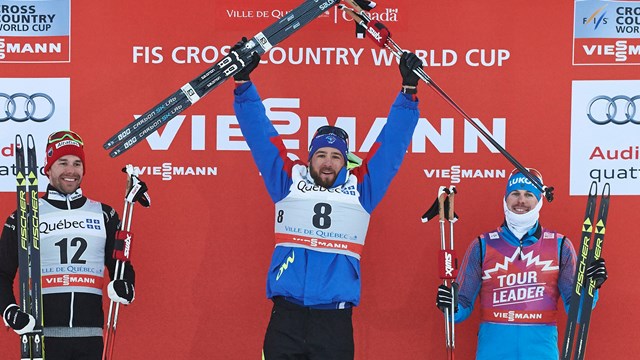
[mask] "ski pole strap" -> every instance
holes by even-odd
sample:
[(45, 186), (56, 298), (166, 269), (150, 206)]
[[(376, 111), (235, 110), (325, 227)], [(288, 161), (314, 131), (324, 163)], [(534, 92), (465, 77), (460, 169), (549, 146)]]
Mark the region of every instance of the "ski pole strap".
[(113, 259), (125, 262), (130, 261), (130, 253), (131, 245), (133, 238), (133, 233), (128, 231), (120, 230), (116, 232), (114, 246), (113, 255)]
[(425, 223), (432, 219), (437, 215), (439, 215), (441, 210), (440, 197), (444, 195), (444, 203), (442, 211), (443, 213), (442, 217), (445, 218), (443, 214), (448, 214), (448, 217), (445, 217), (452, 223), (458, 220), (459, 216), (450, 208), (450, 200), (453, 200), (451, 192), (457, 193), (457, 189), (456, 191), (454, 185), (449, 188), (443, 186), (440, 189), (438, 197), (434, 201), (430, 208), (421, 216), (421, 221)]
[(123, 172), (127, 173), (128, 177), (127, 190), (125, 198), (125, 201), (131, 203), (137, 202), (146, 207), (150, 206), (151, 201), (146, 183), (140, 180), (138, 176), (138, 172), (131, 164), (127, 164), (125, 168), (122, 169)]
[(147, 185), (138, 178), (137, 176), (133, 175), (132, 178), (132, 183), (128, 193), (125, 200), (131, 203), (136, 202), (140, 203), (143, 207), (149, 207), (151, 202), (150, 195), (149, 197)]

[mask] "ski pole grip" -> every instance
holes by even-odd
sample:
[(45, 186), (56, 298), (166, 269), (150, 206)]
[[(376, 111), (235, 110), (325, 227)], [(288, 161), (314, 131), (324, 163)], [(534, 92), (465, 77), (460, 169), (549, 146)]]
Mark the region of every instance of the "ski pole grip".
[(441, 279), (449, 279), (453, 280), (456, 279), (458, 271), (458, 262), (457, 255), (455, 250), (440, 250), (438, 259), (439, 269), (439, 274)]
[(454, 186), (451, 186), (449, 196), (448, 195), (449, 202), (448, 215), (448, 219), (451, 223), (455, 222), (454, 204), (454, 197), (457, 192)]
[(364, 19), (363, 19), (350, 8), (344, 5), (340, 4), (339, 8), (349, 15), (355, 23), (367, 28), (367, 24)]
[(445, 221), (445, 203), (447, 196), (448, 196), (446, 192), (442, 191), (441, 190), (438, 197), (438, 201), (439, 205), (438, 207), (439, 215), (439, 220), (443, 222)]

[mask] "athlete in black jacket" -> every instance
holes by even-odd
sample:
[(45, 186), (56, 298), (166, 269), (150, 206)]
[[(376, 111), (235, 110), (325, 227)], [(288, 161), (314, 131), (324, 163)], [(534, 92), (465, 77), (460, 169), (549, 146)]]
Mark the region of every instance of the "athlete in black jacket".
[[(115, 261), (112, 256), (116, 232), (120, 224), (119, 216), (111, 206), (89, 199), (83, 195), (80, 185), (86, 169), (82, 139), (71, 131), (61, 131), (49, 135), (45, 168), (50, 184), (39, 202), (39, 227), (41, 247), (41, 259), (45, 350), (47, 360), (64, 359), (84, 360), (101, 359), (103, 346), (102, 331), (104, 320), (102, 297), (105, 265), (108, 270), (110, 279), (114, 278)], [(16, 230), (16, 212), (7, 219), (0, 238), (0, 306), (5, 324), (11, 327), (19, 334), (31, 333), (35, 324), (34, 318), (20, 309), (13, 293), (13, 283), (18, 267), (18, 238)], [(135, 273), (127, 261), (123, 280), (111, 281), (108, 286), (109, 298), (120, 303), (129, 304), (134, 298), (134, 285)]]

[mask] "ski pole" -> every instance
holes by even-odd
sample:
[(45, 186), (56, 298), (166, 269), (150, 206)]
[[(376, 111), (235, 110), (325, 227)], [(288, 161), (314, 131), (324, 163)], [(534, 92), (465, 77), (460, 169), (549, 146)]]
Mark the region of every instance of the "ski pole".
[[(455, 213), (453, 205), (454, 196), (457, 192), (455, 186), (446, 187), (441, 185), (438, 191), (438, 195), (435, 201), (431, 207), (422, 217), (422, 221), (426, 222), (438, 215), (439, 219), (440, 236), (441, 248), (438, 259), (440, 276), (445, 286), (451, 289), (452, 295), (452, 299), (456, 297), (455, 290), (453, 283), (457, 275), (457, 257), (454, 248), (453, 224), (459, 219)], [(450, 307), (444, 309), (445, 329), (447, 360), (454, 360), (455, 340), (455, 324), (454, 320), (455, 308), (455, 301), (452, 301)], [(445, 226), (446, 221), (450, 222), (449, 233), (449, 244), (447, 244)]]
[[(445, 247), (445, 261), (444, 268), (446, 277), (453, 276), (450, 280), (451, 285), (452, 297), (455, 299), (457, 295), (456, 293), (457, 289), (453, 285), (456, 276), (452, 272), (449, 274), (450, 269), (454, 268), (457, 269), (457, 264), (453, 264), (452, 260), (458, 261), (454, 248), (454, 224), (457, 220), (454, 214), (454, 197), (457, 191), (455, 186), (450, 186), (449, 189), (448, 196), (449, 204), (448, 219), (450, 227), (450, 242), (448, 252)], [(454, 359), (455, 341), (455, 323), (453, 319), (455, 312), (455, 302), (452, 302), (450, 313), (452, 317), (450, 321), (451, 345), (451, 359)]]
[[(421, 67), (413, 71), (421, 79), (431, 86), (430, 87), (448, 103), (486, 139), (513, 165), (531, 181), (533, 185), (544, 193), (547, 200), (551, 202), (554, 196), (553, 193), (554, 188), (545, 186), (539, 179), (534, 176), (505, 149), (489, 134), (483, 129), (456, 103), (432, 80)], [(353, 8), (352, 9), (340, 3), (339, 8), (344, 11), (359, 25), (365, 28), (372, 39), (378, 46), (386, 48), (392, 52), (397, 58), (401, 57), (404, 51), (390, 36), (388, 29), (380, 22), (376, 20), (372, 21), (368, 14), (353, 0), (344, 0), (345, 3), (349, 3)]]
[[(123, 216), (121, 223), (120, 230), (116, 236), (116, 242), (120, 243), (114, 246), (114, 250), (113, 257), (116, 261), (114, 272), (114, 280), (123, 280), (126, 262), (130, 260), (130, 252), (132, 240), (132, 235), (130, 232), (134, 205), (136, 201), (140, 202), (143, 206), (148, 207), (150, 203), (150, 199), (147, 193), (146, 185), (139, 180), (138, 176), (138, 172), (133, 166), (129, 164), (123, 170), (127, 175), (127, 185), (125, 194)], [(119, 307), (120, 303), (110, 300), (110, 302), (102, 359), (107, 360), (112, 359), (119, 312)]]
[[(440, 187), (438, 198), (439, 206), (439, 220), (440, 228), (441, 250), (443, 252), (446, 248), (445, 221), (445, 202), (448, 197), (444, 187)], [(451, 346), (452, 342), (451, 340), (452, 336), (451, 329), (451, 308), (444, 308), (445, 329), (446, 343), (447, 359), (451, 359)], [(445, 277), (442, 282), (445, 286), (449, 287), (448, 281)]]

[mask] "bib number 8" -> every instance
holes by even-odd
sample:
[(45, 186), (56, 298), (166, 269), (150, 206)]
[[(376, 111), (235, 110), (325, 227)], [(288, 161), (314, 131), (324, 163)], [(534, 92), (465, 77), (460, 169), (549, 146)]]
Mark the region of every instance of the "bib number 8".
[(317, 203), (314, 207), (314, 212), (315, 214), (312, 219), (312, 222), (315, 227), (321, 229), (328, 229), (331, 225), (331, 220), (330, 216), (332, 209), (331, 205), (327, 203)]

